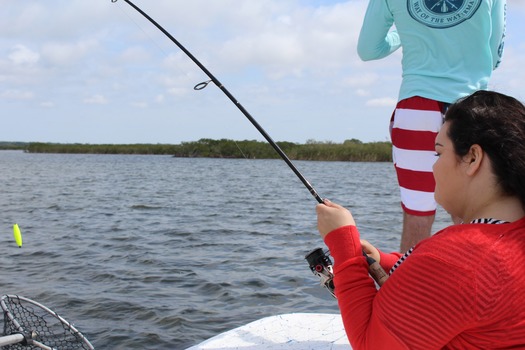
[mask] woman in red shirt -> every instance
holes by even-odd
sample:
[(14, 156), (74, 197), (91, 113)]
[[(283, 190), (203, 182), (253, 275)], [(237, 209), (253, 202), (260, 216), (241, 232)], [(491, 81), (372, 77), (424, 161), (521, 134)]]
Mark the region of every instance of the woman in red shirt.
[[(438, 158), (433, 168), (436, 183), (435, 196), (437, 202), (452, 215), (462, 218), (463, 223), (446, 228), (418, 244), (403, 256), (382, 253), (366, 242), (361, 243), (354, 219), (348, 210), (329, 201), (317, 206), (318, 228), (334, 259), (335, 291), (348, 337), (354, 349), (486, 349), (525, 348), (525, 226), (525, 106), (514, 98), (491, 91), (478, 91), (450, 106), (445, 116), (445, 122), (436, 139), (435, 147)], [(366, 259), (362, 254), (363, 248), (390, 272), (390, 276), (378, 291), (368, 274)]]

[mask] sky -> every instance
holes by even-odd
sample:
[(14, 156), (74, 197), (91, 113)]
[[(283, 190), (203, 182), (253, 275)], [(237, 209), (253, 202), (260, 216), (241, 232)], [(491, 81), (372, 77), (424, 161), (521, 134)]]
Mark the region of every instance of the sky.
[[(192, 87), (209, 79), (191, 60), (162, 33), (123, 0), (56, 0), (52, 1), (0, 0), (0, 141), (112, 144), (142, 143), (167, 144), (196, 141), (202, 138), (264, 141), (261, 134), (217, 86), (211, 84), (198, 92)], [(385, 59), (363, 63), (356, 54), (357, 39), (368, 0), (132, 0), (135, 4), (161, 25), (200, 61), (251, 115), (273, 140), (303, 143), (310, 141), (333, 142), (356, 139), (366, 142), (389, 141), (388, 122), (396, 102), (401, 76), (401, 50)], [(525, 102), (525, 34), (525, 0), (508, 0), (505, 50), (502, 64), (494, 73), (489, 88), (508, 94)]]

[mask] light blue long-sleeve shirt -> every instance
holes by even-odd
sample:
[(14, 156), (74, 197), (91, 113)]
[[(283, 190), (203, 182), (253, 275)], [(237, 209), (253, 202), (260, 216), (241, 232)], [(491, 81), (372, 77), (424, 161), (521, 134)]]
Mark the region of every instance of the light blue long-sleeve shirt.
[(372, 60), (384, 58), (401, 47), (403, 51), (402, 64), (402, 81), (399, 93), (399, 100), (415, 96), (419, 96), (450, 103), (477, 90), (486, 89), (493, 70), (498, 66), (502, 58), (506, 18), (506, 0), (370, 0), (361, 30), (358, 43), (358, 53), (362, 60)]

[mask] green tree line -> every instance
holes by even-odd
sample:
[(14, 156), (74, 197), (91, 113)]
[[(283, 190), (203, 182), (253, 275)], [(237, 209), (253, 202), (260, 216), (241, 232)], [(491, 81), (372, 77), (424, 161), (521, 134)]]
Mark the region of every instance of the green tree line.
[(27, 147), (27, 143), (23, 142), (8, 142), (2, 141), (4, 142), (0, 142), (0, 150), (23, 150)]
[[(134, 154), (157, 155), (172, 155), (176, 157), (236, 158), (261, 159), (275, 159), (280, 157), (270, 144), (266, 142), (251, 140), (236, 141), (228, 139), (215, 140), (211, 139), (202, 139), (191, 142), (183, 142), (179, 144), (81, 144), (77, 143), (71, 144), (31, 142), (24, 145), (24, 151), (32, 153), (64, 153), (97, 154)], [(299, 160), (388, 162), (392, 160), (391, 153), (392, 146), (390, 142), (376, 142), (364, 143), (355, 139), (350, 139), (342, 143), (324, 142), (309, 140), (304, 144), (288, 142), (275, 142), (290, 159)]]

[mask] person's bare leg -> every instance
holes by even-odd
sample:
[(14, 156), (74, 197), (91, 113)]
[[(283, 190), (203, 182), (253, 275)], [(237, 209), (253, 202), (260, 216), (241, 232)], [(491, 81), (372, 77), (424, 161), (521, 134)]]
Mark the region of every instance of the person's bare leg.
[(408, 214), (405, 212), (403, 212), (403, 230), (401, 239), (400, 250), (401, 253), (404, 253), (420, 241), (426, 238), (430, 237), (432, 225), (435, 219), (435, 215), (423, 216), (417, 216)]

